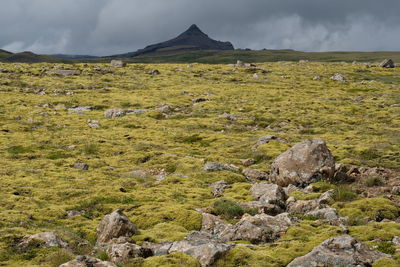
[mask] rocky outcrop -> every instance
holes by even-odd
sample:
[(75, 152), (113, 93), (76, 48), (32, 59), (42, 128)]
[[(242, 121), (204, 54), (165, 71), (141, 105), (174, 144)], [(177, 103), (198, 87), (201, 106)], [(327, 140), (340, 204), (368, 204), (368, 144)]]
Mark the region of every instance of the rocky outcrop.
[(62, 248), (63, 247), (67, 247), (68, 244), (53, 232), (44, 232), (40, 233), (25, 237), (18, 243), (18, 248), (21, 249), (25, 250), (26, 249), (30, 249), (36, 247), (43, 247), (47, 248), (54, 247)]
[(371, 266), (377, 260), (384, 257), (390, 257), (389, 255), (369, 249), (366, 245), (360, 243), (352, 237), (348, 235), (343, 235), (338, 237), (328, 239), (318, 246), (316, 247), (309, 253), (292, 261), (287, 267), (307, 267), (330, 266), (366, 266), (364, 267)]
[(111, 262), (101, 260), (96, 258), (85, 256), (78, 256), (77, 258), (66, 263), (60, 265), (59, 267), (117, 267), (117, 265)]
[(102, 243), (106, 243), (110, 241), (114, 238), (125, 237), (130, 237), (138, 232), (136, 228), (132, 223), (127, 216), (123, 214), (122, 210), (117, 210), (107, 215), (102, 219), (97, 229), (97, 242), (98, 244)]
[(335, 170), (335, 160), (325, 143), (322, 139), (314, 139), (310, 140), (307, 140), (297, 144), (276, 158), (272, 165), (271, 175), (271, 180), (281, 186), (287, 186), (291, 184), (298, 186), (305, 186), (309, 184), (320, 180), (323, 178), (332, 178)]

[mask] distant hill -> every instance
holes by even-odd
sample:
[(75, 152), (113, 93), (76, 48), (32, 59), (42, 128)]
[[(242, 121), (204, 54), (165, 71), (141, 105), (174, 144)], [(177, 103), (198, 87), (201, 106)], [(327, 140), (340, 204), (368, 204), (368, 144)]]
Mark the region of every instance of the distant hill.
[(9, 52), (5, 50), (0, 49), (0, 60), (2, 60), (6, 58), (11, 56), (13, 53)]
[(14, 63), (12, 62), (29, 63), (38, 63), (42, 62), (55, 63), (71, 63), (71, 61), (67, 59), (62, 59), (44, 55), (40, 55), (27, 51), (19, 53), (12, 53), (4, 50), (0, 50), (0, 61)]
[(175, 38), (168, 41), (156, 44), (150, 45), (144, 48), (137, 51), (124, 54), (116, 55), (111, 57), (125, 58), (129, 58), (138, 56), (149, 55), (166, 55), (175, 53), (179, 52), (183, 52), (203, 50), (234, 50), (233, 45), (229, 42), (223, 42), (214, 40), (200, 30), (197, 25), (193, 24), (184, 32)]

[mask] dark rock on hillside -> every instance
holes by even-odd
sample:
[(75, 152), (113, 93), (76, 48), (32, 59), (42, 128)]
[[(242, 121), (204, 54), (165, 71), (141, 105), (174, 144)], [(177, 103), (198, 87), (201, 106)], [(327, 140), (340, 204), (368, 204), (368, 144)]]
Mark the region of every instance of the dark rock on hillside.
[(395, 66), (394, 62), (390, 59), (386, 59), (382, 62), (381, 62), (379, 66), (383, 68), (394, 68)]
[(232, 50), (234, 49), (233, 45), (229, 42), (223, 42), (214, 40), (200, 30), (197, 25), (193, 24), (190, 28), (181, 34), (177, 37), (168, 41), (151, 45), (137, 51), (113, 56), (114, 57), (118, 57), (125, 58), (151, 54), (156, 52), (167, 53), (173, 51), (185, 51), (208, 50)]
[(360, 243), (352, 237), (348, 235), (343, 235), (338, 237), (328, 239), (318, 246), (314, 248), (311, 252), (304, 256), (297, 258), (290, 263), (287, 267), (299, 267), (322, 266), (372, 266), (373, 262), (384, 257), (389, 257), (391, 256), (380, 252), (369, 249), (366, 245)]

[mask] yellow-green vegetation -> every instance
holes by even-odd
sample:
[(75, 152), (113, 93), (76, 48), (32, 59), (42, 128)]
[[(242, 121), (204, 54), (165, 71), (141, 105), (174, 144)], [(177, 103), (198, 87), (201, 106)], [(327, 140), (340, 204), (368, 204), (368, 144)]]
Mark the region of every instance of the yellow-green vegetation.
[[(224, 65), (207, 65), (195, 64), (190, 69), (186, 65), (170, 64), (151, 65), (131, 64), (124, 68), (112, 68), (105, 64), (76, 64), (72, 65), (36, 64), (0, 64), (8, 73), (0, 73), (0, 241), (0, 266), (58, 266), (59, 262), (80, 254), (88, 253), (96, 240), (96, 227), (105, 214), (119, 208), (138, 226), (140, 233), (134, 238), (136, 242), (178, 240), (201, 226), (201, 217), (195, 209), (211, 206), (216, 200), (210, 192), (210, 184), (223, 179), (233, 185), (224, 194), (223, 199), (237, 202), (251, 201), (250, 186), (242, 174), (228, 171), (216, 172), (204, 172), (204, 162), (213, 161), (241, 165), (240, 159), (255, 158), (256, 164), (250, 167), (267, 172), (274, 158), (292, 145), (305, 139), (318, 137), (324, 139), (338, 162), (398, 169), (400, 165), (400, 107), (400, 70), (344, 63), (259, 63), (259, 67), (269, 69), (268, 74), (257, 70), (237, 69)], [(232, 266), (236, 263), (251, 266), (283, 266), (295, 257), (306, 253), (329, 236), (337, 235), (337, 228), (307, 221), (290, 229), (280, 242), (252, 248), (238, 246), (219, 262), (221, 266)], [(337, 201), (351, 201), (336, 204), (341, 214), (372, 218), (379, 213), (385, 218), (393, 218), (399, 211), (389, 200), (383, 198), (352, 200), (347, 193)], [(28, 252), (17, 251), (15, 245), (21, 237), (45, 231), (55, 231), (70, 244), (71, 251), (39, 248)], [(143, 266), (155, 266), (160, 263), (173, 266), (196, 266), (196, 262), (181, 253), (143, 260)], [(273, 141), (260, 147), (258, 151), (251, 150), (259, 137), (272, 134), (288, 140), (289, 144)], [(44, 72), (53, 68), (78, 69), (83, 74), (68, 77), (48, 76)], [(104, 111), (112, 108), (137, 110), (136, 114), (110, 119), (104, 117)], [(349, 82), (341, 83), (329, 79), (334, 73), (343, 73)], [(78, 161), (88, 164), (88, 171), (71, 167)], [(156, 180), (159, 170), (171, 175), (161, 181)], [(90, 128), (87, 120), (98, 120), (99, 128)], [(82, 215), (66, 217), (69, 210), (79, 211)], [(236, 120), (218, 116), (225, 113), (233, 114)], [(158, 69), (161, 75), (148, 75), (147, 71)], [(161, 104), (171, 106), (169, 111), (159, 110)], [(88, 110), (70, 109), (84, 106), (92, 107)], [(321, 81), (312, 80), (315, 75), (323, 76)], [(260, 78), (253, 78), (254, 72), (259, 72)], [(137, 171), (148, 171), (147, 175), (140, 175)], [(207, 100), (195, 104), (193, 99)], [(326, 190), (321, 188), (313, 197)]]

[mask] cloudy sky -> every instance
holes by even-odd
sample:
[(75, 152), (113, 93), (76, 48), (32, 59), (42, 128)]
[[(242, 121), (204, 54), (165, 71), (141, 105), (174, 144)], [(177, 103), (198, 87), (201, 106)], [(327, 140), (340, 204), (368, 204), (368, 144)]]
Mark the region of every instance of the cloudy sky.
[(305, 51), (376, 51), (381, 50), (400, 51), (400, 0), (0, 0), (0, 48), (14, 52), (29, 51), (48, 54), (55, 53), (105, 55), (134, 51), (147, 45), (173, 38), (194, 23), (212, 38), (232, 42), (236, 48), (269, 49), (284, 49), (288, 48)]

